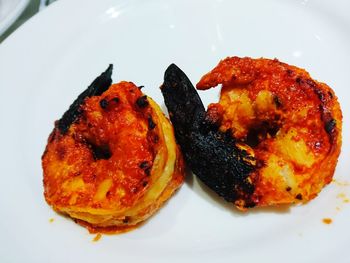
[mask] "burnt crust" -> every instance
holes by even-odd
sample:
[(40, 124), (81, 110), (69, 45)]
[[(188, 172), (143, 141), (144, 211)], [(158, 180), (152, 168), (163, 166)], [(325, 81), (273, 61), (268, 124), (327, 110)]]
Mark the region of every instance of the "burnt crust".
[[(79, 95), (76, 100), (72, 103), (67, 111), (63, 115), (60, 120), (56, 121), (56, 126), (61, 134), (66, 134), (71, 124), (75, 122), (79, 117), (82, 113), (81, 106), (87, 97), (88, 98), (94, 96), (98, 96), (108, 89), (112, 83), (112, 79), (111, 77), (113, 69), (113, 65), (111, 63), (108, 68), (88, 86), (88, 88)], [(101, 107), (105, 106), (102, 102)]]
[(335, 143), (337, 135), (336, 132), (336, 121), (333, 117), (332, 114), (329, 110), (329, 105), (333, 99), (333, 94), (329, 91), (326, 93), (318, 86), (323, 84), (318, 84), (313, 80), (309, 78), (303, 78), (302, 76), (298, 76), (296, 79), (296, 83), (297, 83), (301, 86), (305, 86), (305, 85), (309, 88), (315, 93), (318, 98), (320, 102), (319, 108), (321, 113), (321, 118), (324, 124), (324, 128), (327, 133), (329, 137), (330, 143), (333, 144)]
[(254, 185), (247, 179), (249, 175), (255, 168), (247, 159), (254, 160), (247, 152), (238, 148), (235, 140), (230, 133), (224, 133), (218, 130), (217, 125), (213, 124), (207, 116), (202, 102), (196, 90), (186, 75), (175, 64), (171, 64), (166, 70), (164, 78), (164, 82), (161, 89), (175, 132), (175, 137), (181, 148), (185, 158), (186, 162), (195, 174), (209, 187), (219, 195), (229, 202), (233, 202), (239, 199), (245, 199), (247, 208), (255, 204), (249, 200), (254, 191)]

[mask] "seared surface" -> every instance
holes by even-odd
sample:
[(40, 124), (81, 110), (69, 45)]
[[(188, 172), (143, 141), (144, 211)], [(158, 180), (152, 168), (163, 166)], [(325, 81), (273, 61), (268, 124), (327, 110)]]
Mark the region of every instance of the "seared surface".
[(203, 182), (228, 201), (234, 201), (240, 198), (248, 199), (253, 192), (254, 188), (247, 179), (248, 176), (253, 169), (252, 161), (245, 151), (239, 149), (236, 145), (233, 137), (222, 132), (214, 125), (210, 119), (207, 119), (204, 107), (194, 87), (186, 76), (176, 65), (172, 64), (165, 72), (164, 83), (161, 88), (170, 117), (174, 126), (176, 138), (182, 149), (186, 162), (192, 170)]
[(80, 107), (83, 103), (85, 99), (94, 96), (98, 96), (108, 89), (112, 83), (111, 75), (112, 75), (113, 66), (111, 63), (104, 73), (97, 77), (85, 91), (81, 93), (64, 114), (57, 124), (58, 128), (62, 134), (66, 133), (73, 122), (80, 116), (81, 112), (81, 107)]
[[(71, 125), (68, 134), (62, 134), (60, 130), (56, 128), (51, 136), (52, 142), (48, 145), (47, 152), (43, 159), (45, 172), (58, 174), (53, 179), (50, 175), (44, 178), (46, 199), (58, 206), (64, 206), (73, 204), (78, 206), (88, 204), (93, 208), (101, 208), (108, 209), (114, 206), (132, 206), (146, 189), (150, 179), (148, 168), (152, 167), (154, 158), (156, 153), (157, 141), (152, 138), (159, 136), (148, 128), (148, 116), (151, 116), (151, 108), (139, 110), (136, 101), (143, 94), (133, 83), (123, 82), (112, 86), (101, 96), (94, 96), (86, 100), (81, 108), (81, 115), (78, 122)], [(103, 202), (99, 201), (97, 197), (99, 186), (104, 183), (110, 185), (105, 195), (109, 198), (103, 198)], [(80, 179), (84, 190), (78, 194), (70, 187), (65, 191), (65, 184), (79, 184)], [(108, 104), (105, 108), (100, 105), (104, 100)], [(117, 103), (114, 99), (119, 98)]]
[(46, 201), (56, 210), (69, 215), (91, 230), (96, 229), (110, 231), (114, 226), (121, 227), (115, 231), (124, 230), (125, 226), (132, 226), (144, 220), (154, 213), (173, 193), (183, 183), (184, 173), (184, 166), (181, 155), (177, 148), (173, 131), (170, 124), (161, 111), (158, 105), (145, 95), (133, 83), (125, 81), (106, 87), (111, 81), (111, 66), (86, 89), (57, 123), (49, 138), (47, 146), (42, 158), (42, 162), (44, 174), (44, 193)]
[(262, 206), (305, 202), (315, 197), (325, 185), (331, 182), (340, 151), (341, 141), (342, 116), (339, 104), (333, 90), (325, 84), (313, 80), (305, 70), (274, 60), (231, 57), (221, 61), (217, 67), (203, 77), (197, 85), (197, 89), (207, 89), (221, 84), (222, 88), (219, 102), (210, 104), (206, 113), (197, 93), (184, 73), (174, 65), (170, 66), (166, 73), (162, 90), (175, 131), (176, 137), (184, 154), (186, 161), (196, 175), (215, 192), (241, 209), (254, 206)]

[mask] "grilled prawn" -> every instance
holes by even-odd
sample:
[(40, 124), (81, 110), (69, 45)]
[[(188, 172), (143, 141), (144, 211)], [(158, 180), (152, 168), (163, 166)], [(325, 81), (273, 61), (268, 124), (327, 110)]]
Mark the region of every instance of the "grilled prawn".
[(240, 209), (257, 206), (264, 206), (305, 202), (316, 197), (323, 187), (331, 182), (340, 151), (341, 141), (342, 116), (339, 104), (333, 90), (325, 84), (313, 80), (305, 70), (274, 60), (231, 57), (222, 61), (210, 72), (203, 77), (197, 85), (198, 89), (207, 89), (222, 84), (220, 102), (210, 104), (206, 112), (196, 91), (189, 80), (180, 69), (172, 64), (166, 71), (162, 90), (171, 120), (174, 126), (176, 138), (180, 145), (187, 163), (198, 177), (215, 192), (228, 201), (233, 203)]
[(143, 221), (152, 215), (174, 192), (182, 184), (184, 177), (184, 166), (181, 153), (176, 145), (172, 127), (158, 106), (153, 100), (142, 93), (139, 87), (130, 82), (122, 82), (111, 85), (112, 65), (98, 77), (73, 103), (68, 110), (56, 124), (49, 138), (42, 160), (44, 179), (45, 199), (56, 211), (67, 214), (83, 225), (88, 227), (90, 231), (115, 232), (123, 231)]

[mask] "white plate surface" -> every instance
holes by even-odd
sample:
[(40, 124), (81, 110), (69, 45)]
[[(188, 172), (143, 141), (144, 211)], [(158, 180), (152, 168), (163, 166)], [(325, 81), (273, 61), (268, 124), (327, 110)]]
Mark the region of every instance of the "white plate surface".
[[(350, 23), (348, 12), (350, 5), (348, 1), (292, 1), (166, 0), (135, 1), (107, 0), (92, 1), (80, 0), (60, 0), (33, 18), (0, 45), (0, 139), (1, 184), (0, 197), (0, 262), (273, 262), (350, 262), (348, 250), (350, 239), (350, 205), (343, 201), (350, 196), (349, 175), (349, 121)], [(76, 96), (111, 63), (115, 64), (114, 81), (130, 80), (139, 85), (145, 85), (144, 91), (164, 107), (159, 87), (166, 67), (174, 62), (183, 69), (194, 83), (222, 58), (232, 55), (275, 58), (307, 69), (313, 77), (330, 85), (339, 97), (344, 115), (343, 146), (335, 176), (336, 181), (325, 188), (317, 198), (306, 205), (282, 209), (256, 209), (246, 213), (240, 213), (217, 198), (194, 178), (188, 178), (187, 182), (167, 205), (141, 228), (123, 235), (104, 236), (97, 242), (92, 242), (93, 236), (72, 221), (56, 214), (43, 200), (41, 156), (55, 119), (59, 118)], [(217, 100), (217, 90), (200, 93), (206, 104)], [(334, 223), (327, 225), (322, 222), (322, 218), (331, 218)]]
[(0, 0), (0, 35), (9, 27), (10, 27), (21, 14), (30, 1), (28, 0)]

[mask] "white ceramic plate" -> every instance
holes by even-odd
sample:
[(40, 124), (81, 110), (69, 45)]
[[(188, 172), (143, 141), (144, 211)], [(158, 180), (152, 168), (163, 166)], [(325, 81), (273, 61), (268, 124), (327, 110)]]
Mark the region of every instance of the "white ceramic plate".
[[(106, 0), (95, 1), (77, 0), (60, 0), (28, 22), (0, 45), (0, 139), (1, 184), (0, 195), (0, 262), (258, 262), (349, 262), (348, 245), (350, 241), (350, 205), (343, 201), (350, 195), (349, 176), (349, 117), (350, 23), (348, 12), (350, 5), (348, 1), (291, 1), (167, 0), (136, 1)], [(165, 68), (173, 62), (179, 65), (195, 83), (222, 58), (231, 55), (275, 58), (307, 69), (313, 77), (330, 85), (339, 97), (344, 115), (344, 142), (335, 177), (338, 182), (328, 185), (317, 198), (306, 205), (283, 209), (256, 209), (246, 213), (240, 213), (214, 196), (194, 178), (188, 178), (187, 182), (170, 202), (141, 228), (123, 235), (103, 236), (99, 242), (92, 242), (93, 236), (72, 221), (57, 214), (48, 207), (43, 199), (42, 172), (40, 159), (54, 120), (59, 118), (78, 94), (111, 63), (115, 64), (114, 81), (129, 80), (145, 87), (144, 91), (164, 106), (159, 89)], [(200, 93), (205, 103), (217, 100), (217, 90)], [(322, 222), (322, 218), (331, 218), (334, 223), (327, 225)]]
[(28, 0), (0, 0), (0, 35), (9, 27), (12, 25), (21, 14), (30, 1)]

